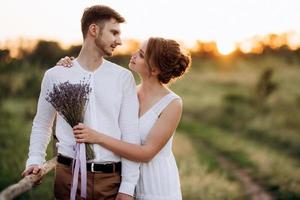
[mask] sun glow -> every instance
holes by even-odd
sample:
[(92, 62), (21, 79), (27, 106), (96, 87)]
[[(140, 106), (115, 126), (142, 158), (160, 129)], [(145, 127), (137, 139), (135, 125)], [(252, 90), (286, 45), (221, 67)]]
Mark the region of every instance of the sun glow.
[[(135, 40), (142, 41), (152, 36), (169, 38), (184, 42), (187, 48), (191, 48), (205, 52), (220, 55), (227, 55), (231, 53), (236, 49), (246, 53), (260, 53), (265, 45), (275, 49), (287, 45), (294, 50), (300, 48), (300, 25), (299, 27), (300, 14), (299, 9), (300, 5), (300, 1), (268, 0), (245, 0), (241, 1), (229, 0), (225, 1), (213, 0), (188, 0), (183, 2), (179, 0), (158, 0), (144, 1), (134, 0), (129, 3), (127, 1), (107, 0), (102, 0), (101, 4), (107, 5), (115, 9), (123, 15), (126, 19), (126, 23), (122, 24), (122, 38), (128, 38)], [(0, 35), (0, 49), (9, 47), (14, 50), (18, 49), (17, 43), (13, 45), (13, 40), (20, 38), (35, 40), (41, 39), (58, 41), (65, 48), (70, 45), (82, 43), (82, 37), (80, 27), (80, 20), (83, 11), (86, 7), (100, 3), (99, 1), (91, 0), (79, 1), (75, 3), (70, 0), (63, 1), (57, 0), (48, 1), (46, 5), (43, 1), (28, 0), (24, 1), (14, 0), (3, 0), (4, 4), (0, 6), (0, 23), (2, 28)], [(116, 51), (122, 54), (133, 51), (137, 48), (137, 43), (133, 41), (119, 47)], [(65, 8), (70, 6), (72, 2), (72, 12), (66, 12)], [(20, 47), (28, 48), (27, 44), (21, 41)], [(172, 3), (172, 9), (168, 9), (167, 14), (165, 7)], [(281, 33), (288, 33), (286, 37)], [(280, 34), (279, 38), (273, 34)], [(51, 12), (44, 11), (55, 11), (55, 15)], [(196, 41), (201, 41), (201, 43), (196, 43)], [(155, 10), (155, 14), (151, 13)]]
[(228, 55), (233, 52), (236, 48), (235, 44), (230, 42), (224, 41), (217, 41), (217, 45), (218, 51), (221, 55)]

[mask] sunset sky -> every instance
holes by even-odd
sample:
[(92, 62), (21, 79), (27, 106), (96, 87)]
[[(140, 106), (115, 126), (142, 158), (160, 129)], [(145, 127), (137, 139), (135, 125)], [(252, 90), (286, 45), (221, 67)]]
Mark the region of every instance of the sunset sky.
[[(104, 4), (112, 7), (121, 13), (126, 18), (127, 23), (122, 26), (122, 38), (132, 38), (140, 40), (144, 40), (150, 36), (159, 36), (177, 39), (183, 41), (188, 45), (192, 45), (194, 41), (199, 39), (204, 41), (215, 40), (219, 49), (225, 53), (233, 50), (235, 43), (258, 34), (262, 35), (270, 33), (296, 32), (300, 33), (300, 0), (125, 0), (101, 0), (103, 1), (89, 0), (74, 1), (68, 0), (53, 0), (49, 1), (35, 0), (1, 0), (0, 7), (0, 22), (1, 26), (0, 37), (0, 45), (9, 40), (13, 40), (19, 37), (33, 39), (50, 39), (57, 40), (67, 45), (81, 42), (80, 20), (84, 8), (96, 4)], [(294, 38), (295, 42), (300, 42), (300, 38)]]

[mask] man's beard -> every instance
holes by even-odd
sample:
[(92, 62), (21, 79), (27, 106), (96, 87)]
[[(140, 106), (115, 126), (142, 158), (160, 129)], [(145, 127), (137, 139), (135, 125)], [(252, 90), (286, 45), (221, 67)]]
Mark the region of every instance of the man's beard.
[(95, 44), (98, 49), (104, 53), (104, 56), (112, 56), (112, 51), (109, 51), (105, 49), (105, 45), (106, 47), (105, 43), (101, 40), (101, 37), (97, 37), (95, 40)]

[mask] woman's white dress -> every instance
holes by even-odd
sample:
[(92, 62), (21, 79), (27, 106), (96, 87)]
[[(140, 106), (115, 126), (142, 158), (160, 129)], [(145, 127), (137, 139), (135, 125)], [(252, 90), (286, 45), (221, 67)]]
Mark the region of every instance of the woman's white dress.
[[(140, 170), (140, 177), (136, 189), (136, 200), (182, 200), (180, 185), (178, 170), (172, 150), (172, 146), (173, 136), (172, 136), (167, 143), (161, 150), (150, 162), (146, 163), (141, 163)], [(141, 135), (142, 144), (144, 144), (148, 134), (158, 118), (160, 114), (167, 106), (172, 100), (181, 98), (175, 94), (171, 92), (165, 96), (160, 99), (155, 105), (139, 118), (139, 132)]]

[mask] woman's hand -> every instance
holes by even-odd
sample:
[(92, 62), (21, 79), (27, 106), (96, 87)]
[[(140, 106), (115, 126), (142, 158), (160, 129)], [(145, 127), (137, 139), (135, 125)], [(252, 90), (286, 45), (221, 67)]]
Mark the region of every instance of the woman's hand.
[(74, 126), (73, 131), (75, 138), (77, 143), (97, 143), (97, 140), (100, 136), (100, 134), (96, 132), (96, 131), (81, 123), (77, 124), (79, 125)]
[(73, 60), (76, 58), (72, 57), (65, 56), (65, 57), (60, 59), (56, 64), (58, 66), (68, 67), (72, 67), (73, 64), (72, 61)]

